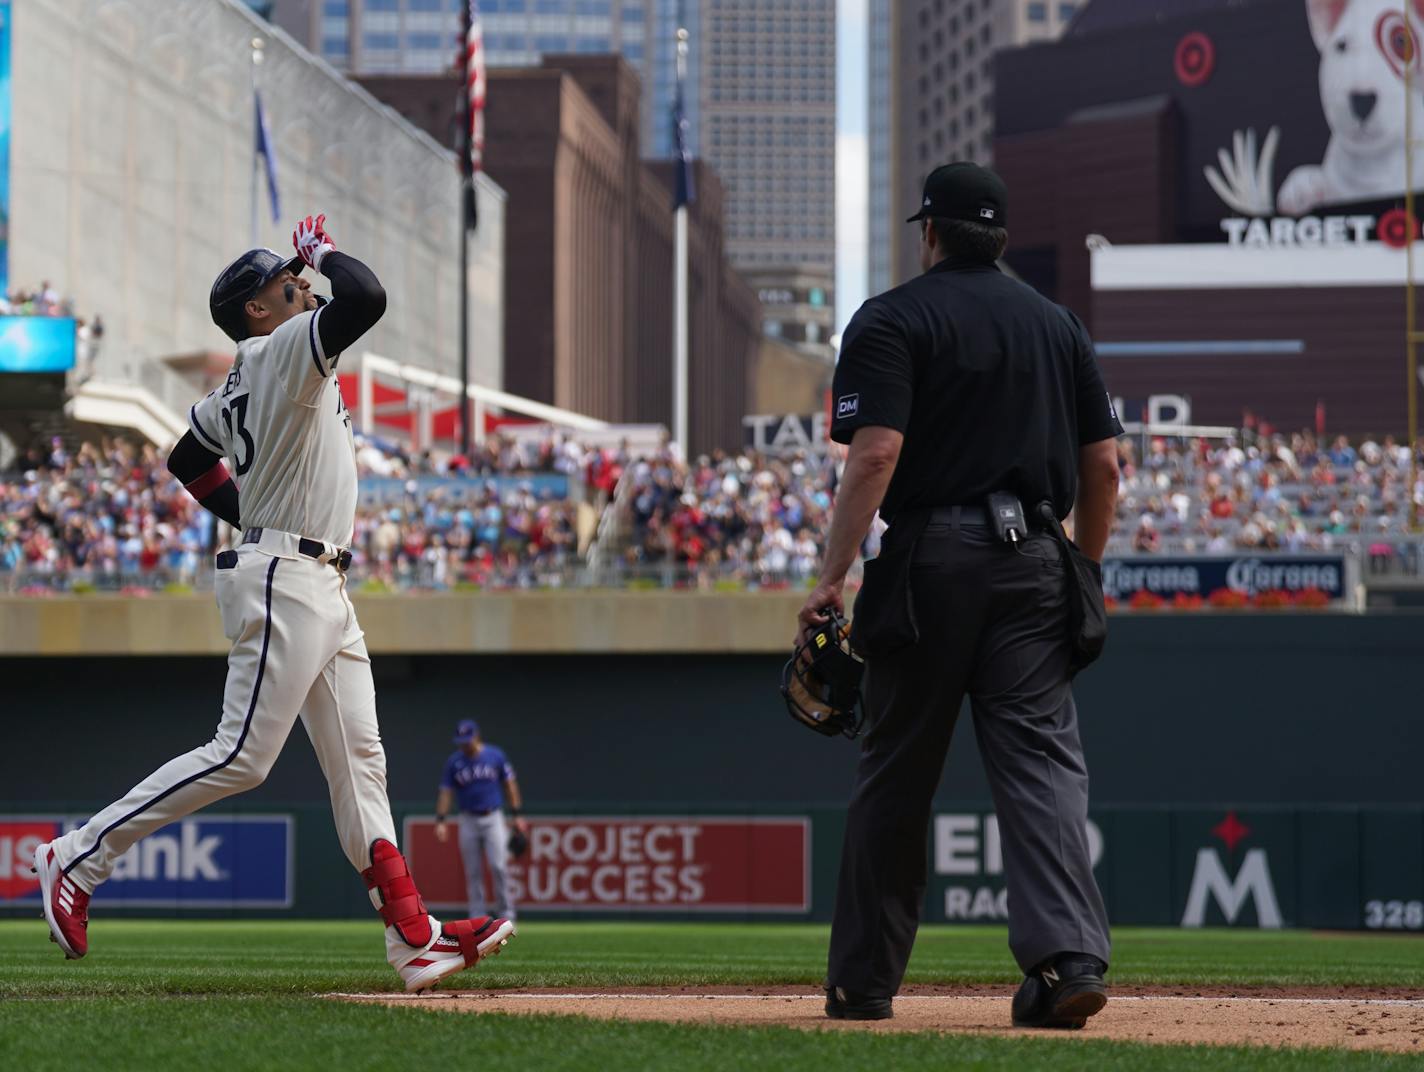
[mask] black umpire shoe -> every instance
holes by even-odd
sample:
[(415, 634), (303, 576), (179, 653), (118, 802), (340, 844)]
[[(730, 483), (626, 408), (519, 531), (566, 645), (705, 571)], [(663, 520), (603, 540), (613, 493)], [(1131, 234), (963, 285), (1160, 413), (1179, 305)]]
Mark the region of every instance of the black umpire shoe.
[(1059, 955), (1040, 964), (1027, 976), (1015, 995), (1012, 1004), (1012, 1019), (1015, 1027), (1078, 1029), (1083, 1027), (1087, 1018), (1099, 1012), (1107, 1002), (1106, 986), (1103, 976), (1107, 966), (1098, 958), (1083, 954), (1068, 953)]
[(846, 991), (844, 988), (827, 986), (825, 991), (826, 995), (825, 1011), (828, 1018), (842, 1020), (880, 1020), (893, 1018), (892, 998), (872, 998)]

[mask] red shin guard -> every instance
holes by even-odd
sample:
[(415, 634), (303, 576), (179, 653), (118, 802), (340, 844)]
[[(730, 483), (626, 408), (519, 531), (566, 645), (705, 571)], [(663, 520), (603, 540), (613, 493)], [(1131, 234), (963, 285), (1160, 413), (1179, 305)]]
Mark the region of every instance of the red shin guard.
[(382, 838), (374, 842), (372, 848), (372, 866), (361, 873), (367, 888), (377, 890), (381, 903), (378, 911), (386, 925), (394, 927), (402, 940), (412, 947), (421, 948), (429, 944), (433, 936), (427, 910), (410, 874), (405, 860), (395, 846)]

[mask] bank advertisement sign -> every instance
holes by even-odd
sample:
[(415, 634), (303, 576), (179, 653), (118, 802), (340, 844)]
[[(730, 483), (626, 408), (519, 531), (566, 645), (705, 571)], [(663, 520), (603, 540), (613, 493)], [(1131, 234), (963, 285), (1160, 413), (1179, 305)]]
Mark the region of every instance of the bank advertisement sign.
[[(529, 849), (522, 859), (510, 861), (511, 894), (521, 913), (543, 911), (804, 914), (811, 908), (811, 821), (805, 817), (539, 816), (530, 819)], [(405, 842), (409, 865), (430, 907), (462, 909), (467, 901), (466, 877), (452, 823), (450, 839), (442, 844), (436, 837), (433, 817), (410, 817), (405, 821)]]
[[(289, 815), (234, 816), (212, 817), (197, 815), (163, 827), (131, 847), (118, 861), (111, 878), (94, 893), (93, 905), (105, 908), (289, 908), (293, 906), (294, 862), (293, 818)], [(84, 823), (85, 817), (46, 815), (0, 815), (0, 907), (12, 907), (21, 903), (40, 903), (39, 881), (31, 870), (35, 848)]]

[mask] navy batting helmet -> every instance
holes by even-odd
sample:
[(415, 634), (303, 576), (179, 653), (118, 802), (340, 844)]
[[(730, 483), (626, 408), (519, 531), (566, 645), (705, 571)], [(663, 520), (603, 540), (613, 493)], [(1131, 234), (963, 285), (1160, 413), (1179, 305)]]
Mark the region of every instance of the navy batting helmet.
[(259, 248), (250, 250), (240, 256), (224, 269), (215, 280), (210, 293), (210, 313), (214, 323), (237, 343), (248, 337), (243, 311), (244, 303), (285, 270), (299, 275), (305, 264), (299, 256), (287, 260), (271, 249)]

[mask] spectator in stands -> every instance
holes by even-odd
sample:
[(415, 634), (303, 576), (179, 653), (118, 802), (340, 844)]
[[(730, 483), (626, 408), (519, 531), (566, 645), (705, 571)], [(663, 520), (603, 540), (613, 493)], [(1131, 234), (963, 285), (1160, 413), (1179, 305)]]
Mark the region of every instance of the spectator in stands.
[(1157, 531), (1153, 517), (1149, 514), (1145, 514), (1140, 517), (1137, 530), (1133, 538), (1133, 551), (1140, 553), (1150, 553), (1158, 550), (1160, 543), (1160, 535)]
[(1330, 462), (1337, 467), (1349, 467), (1354, 465), (1358, 454), (1350, 445), (1346, 436), (1338, 436), (1335, 441), (1329, 454)]

